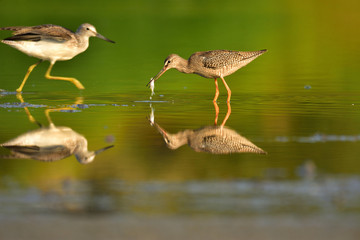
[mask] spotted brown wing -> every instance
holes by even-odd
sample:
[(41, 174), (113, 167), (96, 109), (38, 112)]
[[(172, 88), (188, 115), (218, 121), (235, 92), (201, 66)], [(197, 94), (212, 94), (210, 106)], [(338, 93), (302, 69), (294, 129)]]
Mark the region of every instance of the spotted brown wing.
[(201, 56), (203, 59), (203, 63), (204, 67), (216, 69), (218, 68), (222, 68), (226, 66), (232, 66), (238, 63), (242, 60), (242, 55), (235, 51), (221, 50), (214, 50), (216, 51), (212, 51), (204, 52)]
[(204, 59), (203, 60), (204, 67), (216, 69), (217, 68), (219, 68), (237, 66), (244, 66), (268, 50), (252, 51), (238, 51), (218, 50), (214, 50), (216, 51), (211, 51), (205, 52), (200, 56)]

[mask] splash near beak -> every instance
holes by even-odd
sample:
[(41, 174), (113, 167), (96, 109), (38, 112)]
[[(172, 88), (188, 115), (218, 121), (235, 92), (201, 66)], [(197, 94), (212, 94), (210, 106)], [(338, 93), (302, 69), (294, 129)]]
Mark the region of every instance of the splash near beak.
[(115, 42), (109, 39), (98, 33), (96, 33), (96, 37), (97, 37), (106, 41), (113, 43), (115, 43)]
[(162, 74), (166, 72), (169, 68), (166, 66), (164, 66), (158, 74), (150, 80), (150, 82), (145, 86), (149, 86), (151, 82), (155, 81), (154, 82), (159, 78), (160, 78)]
[(95, 154), (96, 155), (97, 155), (102, 152), (110, 148), (114, 147), (114, 145), (110, 145), (110, 146), (105, 147), (98, 150), (94, 152)]

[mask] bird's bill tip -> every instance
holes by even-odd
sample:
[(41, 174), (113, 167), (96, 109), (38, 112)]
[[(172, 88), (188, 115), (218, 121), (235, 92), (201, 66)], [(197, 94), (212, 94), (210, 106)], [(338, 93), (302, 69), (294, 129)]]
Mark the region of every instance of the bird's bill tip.
[(111, 42), (109, 43), (114, 43), (116, 42), (109, 39), (98, 33), (96, 33), (96, 37), (97, 37), (106, 41)]
[(107, 146), (96, 151), (95, 150), (95, 155), (97, 155), (102, 152), (110, 148), (114, 147), (114, 145), (111, 145)]
[(147, 83), (146, 87), (150, 87), (150, 85), (154, 80), (154, 78), (151, 78), (149, 82)]

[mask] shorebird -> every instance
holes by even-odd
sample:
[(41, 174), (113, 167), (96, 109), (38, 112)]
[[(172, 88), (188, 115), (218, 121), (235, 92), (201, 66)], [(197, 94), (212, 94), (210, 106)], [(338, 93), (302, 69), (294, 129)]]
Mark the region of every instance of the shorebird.
[(225, 77), (232, 74), (252, 61), (267, 51), (266, 49), (258, 51), (239, 51), (217, 50), (201, 52), (197, 52), (191, 55), (188, 60), (185, 59), (176, 54), (171, 54), (165, 59), (163, 68), (161, 70), (154, 78), (152, 78), (148, 84), (152, 84), (164, 73), (169, 69), (174, 68), (183, 73), (194, 73), (206, 78), (210, 78), (215, 80), (215, 85), (216, 89), (215, 96), (213, 100), (215, 102), (219, 95), (217, 79), (221, 78), (227, 90), (228, 94), (227, 100), (229, 103), (231, 96), (231, 91), (224, 78)]
[(39, 64), (45, 60), (50, 61), (50, 65), (46, 72), (45, 77), (49, 79), (70, 81), (79, 89), (84, 89), (84, 87), (77, 79), (68, 77), (51, 76), (50, 73), (55, 62), (69, 60), (86, 50), (89, 45), (89, 37), (96, 37), (112, 43), (116, 43), (103, 36), (97, 32), (94, 26), (88, 23), (83, 23), (75, 32), (60, 26), (49, 24), (34, 26), (25, 26), (3, 27), (0, 30), (8, 30), (13, 31), (13, 36), (6, 38), (2, 42), (32, 57), (40, 58), (40, 61), (30, 66), (20, 86), (16, 91), (21, 92), (32, 70)]

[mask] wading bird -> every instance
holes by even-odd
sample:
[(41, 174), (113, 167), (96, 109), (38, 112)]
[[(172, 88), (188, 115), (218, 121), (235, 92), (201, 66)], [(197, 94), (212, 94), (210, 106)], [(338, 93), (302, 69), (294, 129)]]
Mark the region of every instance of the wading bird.
[(78, 89), (84, 89), (84, 87), (77, 79), (68, 77), (51, 76), (50, 73), (55, 62), (69, 60), (86, 50), (89, 45), (89, 37), (96, 37), (112, 43), (116, 43), (113, 41), (108, 39), (97, 32), (94, 26), (88, 23), (83, 23), (75, 32), (60, 26), (49, 24), (34, 26), (22, 26), (6, 27), (0, 28), (0, 30), (8, 30), (13, 31), (13, 36), (6, 38), (2, 42), (32, 57), (40, 58), (40, 61), (30, 66), (20, 86), (16, 91), (21, 92), (32, 70), (40, 63), (45, 60), (50, 61), (50, 65), (45, 75), (47, 79), (71, 81)]
[(231, 96), (231, 91), (224, 78), (225, 77), (232, 74), (252, 61), (259, 56), (266, 52), (266, 48), (265, 50), (255, 51), (237, 51), (221, 50), (217, 50), (202, 52), (197, 52), (191, 55), (188, 60), (185, 59), (175, 54), (172, 54), (167, 57), (164, 62), (164, 66), (161, 70), (155, 77), (151, 79), (148, 85), (152, 84), (164, 73), (169, 69), (174, 68), (183, 73), (194, 73), (206, 78), (210, 78), (215, 80), (215, 84), (216, 88), (215, 96), (213, 100), (215, 102), (219, 96), (219, 92), (217, 80), (219, 78), (221, 78), (227, 90), (228, 94), (227, 100), (229, 103)]

